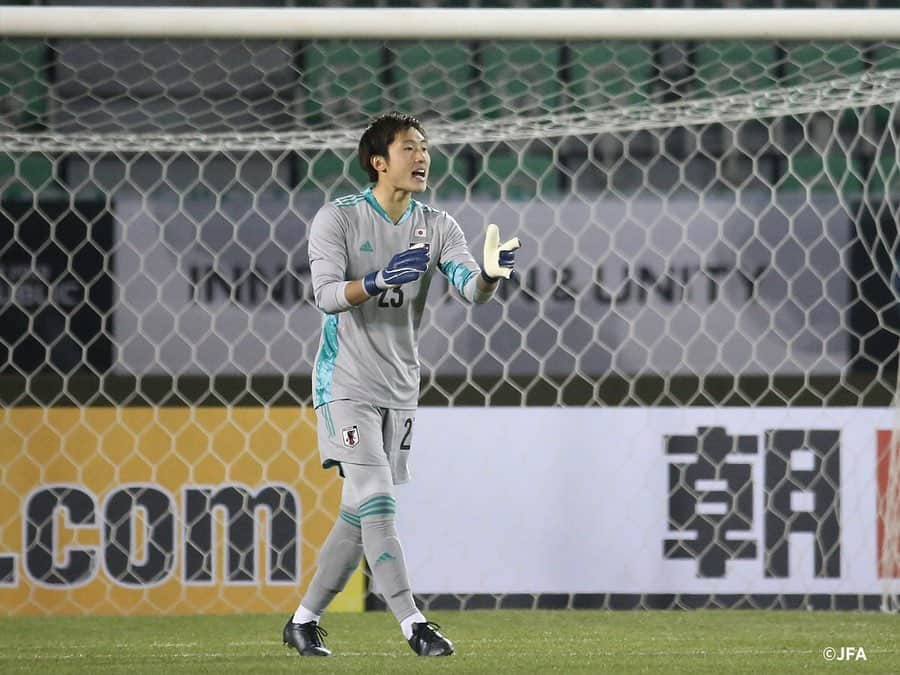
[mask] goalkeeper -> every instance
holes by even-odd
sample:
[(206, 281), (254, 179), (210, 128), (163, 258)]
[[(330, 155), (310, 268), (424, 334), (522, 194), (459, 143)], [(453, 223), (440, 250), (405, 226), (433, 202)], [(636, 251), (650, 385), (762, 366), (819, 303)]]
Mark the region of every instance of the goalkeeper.
[(313, 373), (313, 391), (322, 467), (337, 467), (343, 479), (340, 513), (320, 552), (317, 569), (304, 597), (283, 631), (283, 641), (304, 656), (328, 656), (319, 621), (331, 601), (342, 590), (364, 555), (378, 587), (414, 653), (424, 656), (452, 655), (454, 645), (417, 608), (411, 591), (403, 552), (395, 525), (396, 505), (393, 486), (409, 481), (408, 459), (412, 444), (420, 378), (417, 348), (419, 325), (433, 274), (439, 269), (468, 303), (485, 303), (491, 298), (500, 278), (509, 278), (519, 243), (517, 238), (500, 245), (497, 225), (487, 226), (483, 269), (473, 259), (460, 226), (452, 217), (411, 198), (427, 188), (430, 160), (425, 130), (416, 118), (392, 112), (375, 119), (364, 132), (358, 147), (359, 161), (374, 185), (361, 193), (340, 198), (320, 208), (309, 231), (309, 256), (316, 303), (324, 313), (321, 338)]

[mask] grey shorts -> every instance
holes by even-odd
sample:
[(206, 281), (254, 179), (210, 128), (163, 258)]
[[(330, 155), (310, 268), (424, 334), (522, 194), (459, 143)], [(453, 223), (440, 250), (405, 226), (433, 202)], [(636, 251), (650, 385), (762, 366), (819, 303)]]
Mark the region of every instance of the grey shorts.
[(394, 485), (406, 483), (410, 478), (408, 463), (412, 442), (412, 433), (416, 411), (380, 408), (373, 405), (351, 400), (336, 400), (316, 408), (318, 443), (323, 468), (328, 468), (344, 462), (352, 464), (389, 466)]

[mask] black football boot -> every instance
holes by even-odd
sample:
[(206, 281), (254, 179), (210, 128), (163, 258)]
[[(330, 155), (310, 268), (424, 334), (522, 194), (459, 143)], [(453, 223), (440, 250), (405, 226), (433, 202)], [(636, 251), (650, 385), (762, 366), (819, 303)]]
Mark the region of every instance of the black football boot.
[(331, 652), (324, 646), (323, 639), (328, 633), (314, 621), (303, 623), (294, 623), (291, 616), (283, 629), (283, 641), (285, 645), (296, 649), (301, 656), (330, 656)]
[(412, 635), (408, 642), (415, 653), (420, 656), (448, 656), (454, 653), (454, 649), (452, 643), (437, 630), (440, 626), (432, 622), (426, 622), (424, 623), (414, 623), (412, 627), (413, 631)]

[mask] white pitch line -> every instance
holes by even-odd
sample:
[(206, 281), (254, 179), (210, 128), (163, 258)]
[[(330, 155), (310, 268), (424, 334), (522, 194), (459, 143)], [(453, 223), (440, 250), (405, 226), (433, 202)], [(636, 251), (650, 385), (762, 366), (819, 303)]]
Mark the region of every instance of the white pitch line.
[[(722, 656), (804, 655), (808, 654), (813, 655), (822, 654), (820, 649), (678, 649), (676, 650), (651, 650), (629, 651), (625, 650), (581, 651), (571, 652), (571, 656), (586, 657), (590, 656), (603, 657), (624, 657), (709, 656), (713, 655)], [(5, 655), (0, 652), (0, 661), (14, 661), (19, 662), (82, 659), (89, 655), (83, 652), (58, 654), (21, 654)], [(185, 658), (214, 658), (231, 657), (234, 653), (220, 652), (185, 652), (167, 652), (161, 656)], [(357, 652), (342, 652), (336, 656), (353, 657), (379, 657), (400, 658), (396, 652)], [(900, 653), (900, 648), (866, 648), (866, 653), (872, 655), (886, 655)], [(123, 656), (118, 653), (90, 654), (90, 658), (105, 659), (119, 659)], [(266, 658), (284, 658), (284, 653), (274, 652), (255, 653), (255, 656)], [(257, 645), (260, 643), (239, 642), (241, 643), (229, 643), (229, 646)], [(467, 656), (477, 656), (479, 652), (469, 649)], [(475, 642), (485, 642), (483, 639)]]

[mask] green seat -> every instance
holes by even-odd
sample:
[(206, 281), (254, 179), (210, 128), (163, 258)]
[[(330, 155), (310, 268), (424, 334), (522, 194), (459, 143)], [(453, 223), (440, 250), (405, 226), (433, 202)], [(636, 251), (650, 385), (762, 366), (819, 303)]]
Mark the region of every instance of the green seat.
[(53, 172), (51, 159), (40, 153), (15, 154), (0, 153), (0, 196), (4, 199), (31, 199), (33, 194), (49, 188), (52, 184)]
[(465, 195), (469, 183), (469, 168), (467, 160), (460, 155), (450, 156), (443, 153), (439, 147), (432, 146), (431, 157), (431, 164), (428, 182), (429, 188), (427, 193), (422, 198), (427, 203), (435, 197), (445, 198), (443, 197)]
[(46, 111), (48, 88), (44, 78), (43, 64), (45, 47), (39, 41), (10, 41), (0, 40), (0, 96), (5, 108), (4, 116), (18, 130), (34, 129), (37, 125), (41, 124)]
[[(302, 191), (317, 190), (328, 194), (330, 199), (359, 191), (369, 184), (369, 179), (360, 166), (355, 152), (349, 151), (340, 154), (330, 150), (303, 152), (297, 159), (298, 189)], [(469, 181), (468, 161), (462, 156), (449, 157), (436, 148), (432, 152), (432, 158), (429, 181), (429, 191), (421, 198), (428, 204), (433, 193), (442, 197), (465, 194)]]
[(426, 122), (431, 118), (452, 119), (463, 119), (472, 115), (471, 101), (475, 91), (475, 72), (472, 66), (471, 51), (461, 43), (453, 42), (404, 43), (393, 48), (394, 64), (390, 98), (397, 109), (414, 115)]
[(754, 42), (704, 42), (698, 46), (694, 53), (695, 73), (695, 92), (701, 95), (706, 94), (716, 97), (744, 94), (772, 88), (776, 83), (772, 67), (774, 61), (775, 53), (771, 44)]
[(859, 172), (866, 181), (866, 188), (868, 193), (875, 195), (883, 194), (888, 195), (895, 195), (900, 189), (900, 166), (893, 151), (886, 156), (879, 157), (877, 162), (868, 169), (867, 177), (865, 167), (860, 167)]
[(852, 76), (862, 72), (864, 65), (861, 50), (852, 44), (844, 43), (807, 43), (788, 47), (785, 68), (784, 85), (795, 86), (812, 82), (823, 81)]
[(476, 62), (479, 66), (482, 95), (473, 101), (483, 117), (494, 118), (513, 116), (537, 116), (558, 110), (561, 103), (562, 87), (559, 69), (560, 50), (558, 44), (547, 42), (499, 42), (482, 43), (475, 56)]
[[(795, 86), (808, 85), (861, 74), (865, 67), (861, 48), (849, 43), (824, 43), (813, 42), (785, 46), (785, 56), (783, 86)], [(855, 111), (847, 110), (842, 113), (835, 112), (814, 114), (805, 122), (806, 134), (833, 134), (835, 119), (839, 126), (857, 129), (860, 122)], [(805, 153), (795, 156), (794, 164), (800, 169), (805, 168), (806, 174), (819, 173), (825, 165), (819, 152), (810, 152), (808, 160)], [(826, 159), (833, 178), (847, 173), (846, 158), (842, 155), (831, 155)], [(814, 189), (838, 189), (824, 177), (814, 183)], [(840, 183), (843, 191), (859, 186), (859, 181), (848, 176), (848, 180)], [(818, 142), (825, 142), (824, 136)]]
[[(560, 47), (556, 42), (504, 42), (482, 43), (474, 57), (480, 69), (481, 98), (474, 98), (481, 116), (492, 119), (504, 117), (536, 117), (558, 112), (563, 106), (563, 90), (560, 69)], [(474, 188), (477, 194), (493, 198), (526, 199), (557, 192), (558, 179), (551, 152), (530, 149), (517, 153), (510, 148), (499, 147), (491, 151), (486, 157), (482, 156)]]
[(639, 105), (647, 102), (649, 94), (648, 87), (651, 70), (651, 55), (647, 47), (639, 43), (622, 42), (618, 43), (574, 43), (569, 46), (569, 63), (566, 93), (573, 112), (612, 107), (621, 107)]
[(484, 160), (475, 185), (476, 194), (494, 199), (501, 198), (513, 200), (528, 200), (537, 197), (548, 197), (559, 193), (559, 175), (554, 166), (553, 156), (550, 152), (526, 151), (519, 153), (504, 149), (492, 152)]
[[(43, 129), (46, 112), (48, 88), (43, 74), (44, 48), (42, 42), (31, 40), (0, 40), (0, 100), (5, 108), (4, 121), (12, 127), (11, 131), (26, 133)], [(0, 153), (0, 193), (5, 199), (27, 198), (49, 185), (52, 177), (52, 161), (41, 153), (15, 154)]]
[(383, 98), (384, 85), (383, 80), (382, 51), (379, 43), (368, 41), (343, 42), (335, 41), (315, 41), (303, 52), (303, 65), (302, 84), (305, 96), (303, 108), (306, 125), (314, 127), (362, 127), (373, 117), (383, 112), (385, 102)]
[(355, 153), (349, 151), (343, 154), (328, 150), (304, 152), (297, 160), (298, 189), (302, 191), (322, 191), (331, 199), (359, 191), (368, 183), (368, 179), (359, 166)]
[(836, 154), (822, 155), (813, 151), (795, 153), (788, 158), (788, 167), (783, 178), (778, 187), (781, 191), (792, 191), (809, 190), (814, 192), (855, 193), (860, 190), (861, 184), (856, 173), (850, 167), (844, 154)]
[(873, 67), (878, 70), (893, 70), (900, 69), (900, 44), (892, 41), (887, 43), (880, 43), (874, 47), (871, 55), (873, 62)]
[[(900, 44), (894, 42), (889, 43), (881, 43), (875, 46), (869, 55), (872, 60), (872, 68), (877, 71), (892, 70), (896, 70), (900, 69)], [(890, 122), (890, 106), (881, 105), (874, 108), (874, 112), (875, 118), (882, 129)]]

